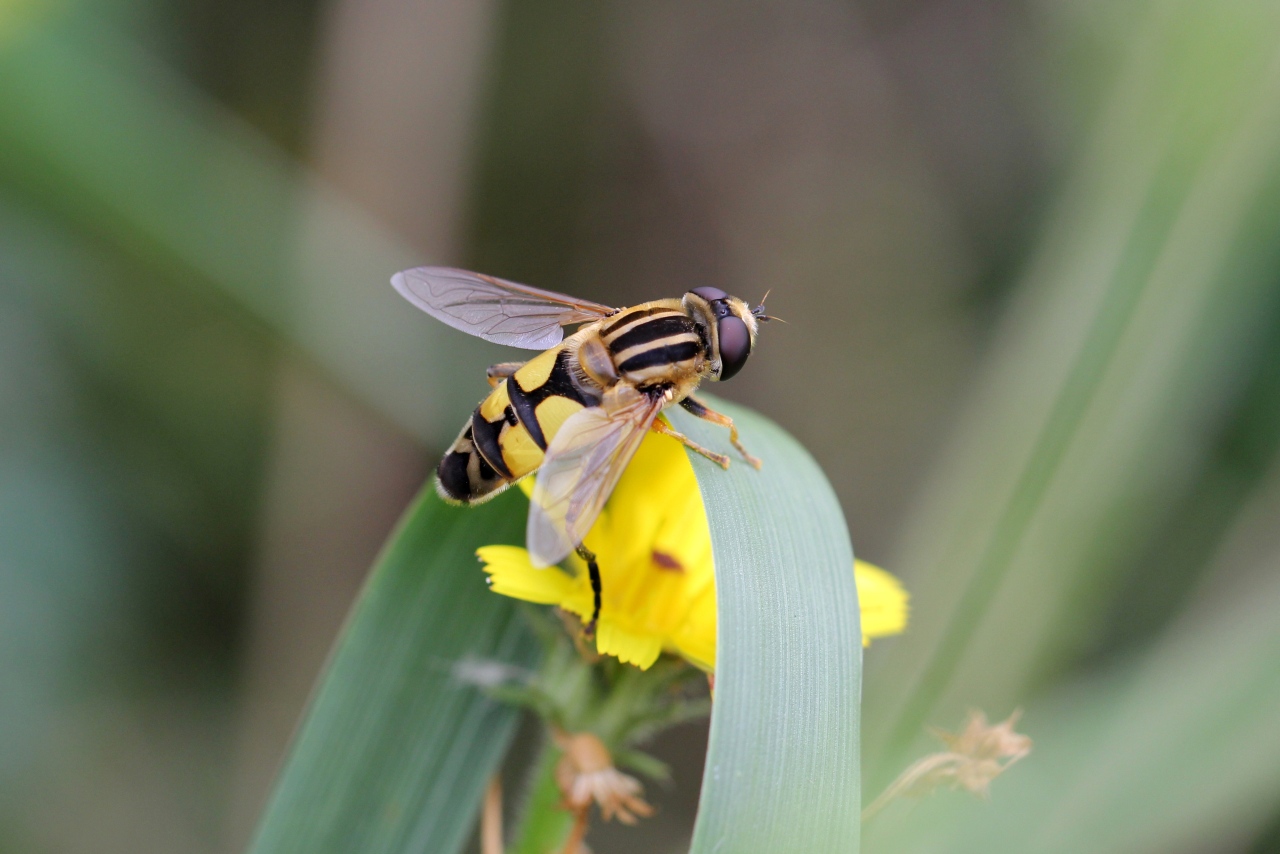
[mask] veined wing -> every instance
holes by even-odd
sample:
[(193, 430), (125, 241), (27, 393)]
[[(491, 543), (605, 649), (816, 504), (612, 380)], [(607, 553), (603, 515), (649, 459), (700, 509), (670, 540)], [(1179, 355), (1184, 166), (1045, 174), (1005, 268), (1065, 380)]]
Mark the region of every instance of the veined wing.
[(493, 342), (510, 346), (540, 350), (548, 349), (563, 340), (563, 326), (595, 320), (612, 313), (613, 309), (594, 302), (583, 300), (482, 274), (447, 267), (419, 267), (397, 273), (391, 280), (397, 291), (412, 303), (432, 316), (455, 328)]
[(560, 562), (582, 542), (664, 403), (662, 398), (653, 399), (628, 387), (626, 398), (612, 406), (588, 407), (569, 417), (560, 428), (548, 447), (533, 490), (527, 528), (527, 545), (534, 566), (549, 566)]

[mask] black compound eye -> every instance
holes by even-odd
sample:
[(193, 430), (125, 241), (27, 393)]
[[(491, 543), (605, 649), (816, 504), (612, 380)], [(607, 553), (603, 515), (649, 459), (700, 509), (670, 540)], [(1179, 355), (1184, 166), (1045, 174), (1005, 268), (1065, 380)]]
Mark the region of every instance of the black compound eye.
[(693, 288), (690, 292), (695, 294), (710, 302), (727, 299), (729, 296), (724, 290), (710, 286), (703, 286), (701, 287)]
[(751, 349), (750, 332), (745, 322), (735, 315), (720, 319), (718, 326), (719, 353), (722, 364), (719, 379), (723, 381), (732, 377), (744, 366)]

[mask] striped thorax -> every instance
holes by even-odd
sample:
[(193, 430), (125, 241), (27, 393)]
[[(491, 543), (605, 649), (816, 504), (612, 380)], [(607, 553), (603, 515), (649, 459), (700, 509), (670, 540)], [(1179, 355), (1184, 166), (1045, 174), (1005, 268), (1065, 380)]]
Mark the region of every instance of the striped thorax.
[(608, 351), (618, 377), (639, 387), (655, 383), (674, 382), (679, 377), (692, 376), (701, 377), (706, 361), (707, 347), (694, 321), (684, 308), (681, 300), (661, 300), (624, 311), (602, 323), (597, 335)]

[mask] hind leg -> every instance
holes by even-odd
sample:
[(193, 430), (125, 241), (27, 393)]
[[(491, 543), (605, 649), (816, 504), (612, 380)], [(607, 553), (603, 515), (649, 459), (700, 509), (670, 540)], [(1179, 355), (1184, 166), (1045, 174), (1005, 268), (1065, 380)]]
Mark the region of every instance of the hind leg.
[(583, 545), (579, 545), (576, 550), (578, 556), (587, 563), (590, 581), (593, 593), (593, 610), (591, 618), (584, 627), (584, 637), (588, 640), (594, 639), (602, 604), (602, 583), (595, 554), (587, 549)]
[(491, 387), (495, 387), (504, 379), (508, 378), (526, 364), (525, 362), (505, 362), (492, 365), (486, 369), (486, 373), (488, 381)]
[(653, 422), (651, 430), (669, 436), (677, 440), (691, 450), (705, 457), (725, 469), (729, 467), (730, 460), (728, 456), (714, 452), (702, 446), (683, 434), (673, 429), (662, 421), (658, 420)]
[(727, 428), (730, 432), (730, 440), (733, 445), (750, 465), (757, 469), (761, 468), (762, 463), (758, 458), (749, 453), (741, 443), (733, 420), (729, 417), (712, 409), (690, 395), (680, 402), (681, 407), (695, 416)]

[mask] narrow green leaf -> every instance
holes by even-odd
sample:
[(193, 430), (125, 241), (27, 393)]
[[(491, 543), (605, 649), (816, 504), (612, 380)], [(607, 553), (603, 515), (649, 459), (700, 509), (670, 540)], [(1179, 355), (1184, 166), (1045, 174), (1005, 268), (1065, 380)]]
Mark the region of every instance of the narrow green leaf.
[(1280, 786), (1280, 636), (1275, 615), (1280, 612), (1280, 541), (1273, 521), (1280, 510), (1280, 476), (1265, 501), (1253, 515), (1254, 535), (1246, 547), (1247, 559), (1230, 561), (1212, 576), (1223, 589), (1204, 589), (1197, 605), (1145, 653), (1028, 706), (1023, 728), (1037, 741), (1033, 755), (994, 783), (991, 805), (976, 804), (970, 796), (935, 795), (923, 803), (883, 815), (868, 828), (868, 848), (888, 852), (991, 852), (1125, 854), (1132, 852), (1233, 850), (1272, 817)]
[[(710, 522), (716, 567), (718, 621), (716, 688), (702, 793), (692, 846), (694, 854), (799, 851), (818, 854), (859, 850), (859, 716), (861, 661), (860, 626), (849, 539), (842, 511), (828, 481), (807, 452), (779, 427), (754, 412), (716, 400), (711, 404), (735, 419), (746, 447), (764, 461), (760, 472), (736, 458), (727, 472), (697, 455), (691, 455)], [(672, 423), (700, 444), (715, 449), (728, 448), (726, 431), (677, 410), (670, 410)]]
[(450, 508), (428, 487), (413, 505), (384, 550), (354, 608), (310, 706), (251, 849), (254, 854), (424, 852), (456, 852), (472, 831), (485, 783), (502, 759), (519, 714), (455, 679), (450, 668), (470, 655), (530, 667), (539, 649), (511, 600), (489, 594), (474, 553), (480, 545), (523, 542), (525, 517), (524, 498), (514, 491), (476, 508)]
[(547, 854), (561, 849), (574, 824), (574, 814), (561, 807), (564, 797), (556, 780), (555, 768), (563, 753), (546, 739), (531, 770), (528, 790), (522, 809), (522, 818), (508, 847), (509, 854)]

